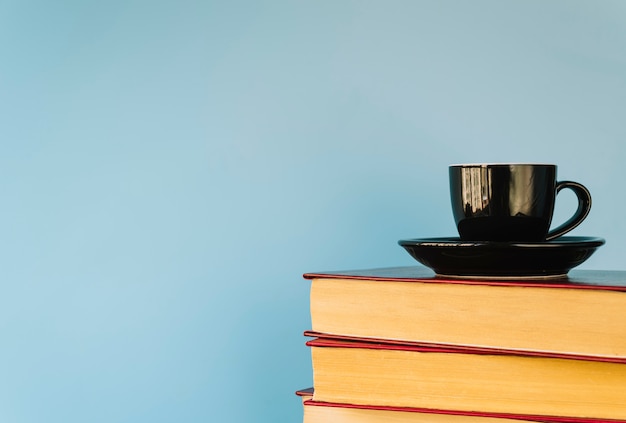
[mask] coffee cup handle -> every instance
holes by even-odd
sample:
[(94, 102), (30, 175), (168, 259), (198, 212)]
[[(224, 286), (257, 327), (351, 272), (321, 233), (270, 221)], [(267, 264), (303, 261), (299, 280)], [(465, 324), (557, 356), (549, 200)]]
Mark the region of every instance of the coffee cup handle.
[(586, 218), (590, 211), (591, 207), (591, 196), (589, 190), (580, 183), (569, 181), (558, 181), (556, 187), (556, 195), (563, 189), (568, 188), (575, 192), (578, 199), (578, 207), (574, 215), (564, 223), (556, 228), (548, 232), (546, 237), (546, 241), (554, 239), (563, 235), (576, 227)]

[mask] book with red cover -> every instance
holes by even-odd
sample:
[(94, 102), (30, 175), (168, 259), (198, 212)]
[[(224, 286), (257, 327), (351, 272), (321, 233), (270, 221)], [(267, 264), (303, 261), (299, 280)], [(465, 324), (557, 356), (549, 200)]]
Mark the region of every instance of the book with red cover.
[[(545, 416), (504, 413), (467, 412), (441, 409), (432, 409), (408, 407), (399, 407), (368, 405), (357, 405), (353, 404), (316, 401), (312, 399), (314, 392), (314, 388), (310, 387), (296, 391), (296, 395), (302, 398), (304, 407), (316, 407), (332, 409), (353, 409), (357, 410), (390, 412), (387, 414), (382, 413), (377, 416), (379, 421), (388, 421), (394, 418), (398, 419), (398, 413), (412, 413), (422, 415), (413, 419), (405, 419), (408, 421), (416, 421), (431, 422), (436, 415), (448, 416), (449, 423), (462, 423), (466, 420), (461, 417), (469, 417), (468, 422), (476, 423), (478, 418), (484, 419), (485, 423), (500, 423), (520, 421), (527, 422), (568, 423), (624, 423), (626, 420), (577, 417)], [(358, 413), (351, 421), (361, 421), (362, 413)], [(332, 420), (324, 419), (323, 421), (333, 422)], [(348, 422), (347, 417), (344, 421)], [(332, 412), (328, 413), (332, 416)], [(304, 423), (308, 423), (306, 419)]]
[(314, 395), (304, 403), (313, 406), (366, 408), (454, 415), (469, 415), (533, 421), (582, 423), (626, 421), (626, 363), (591, 361), (553, 356), (542, 357), (489, 352), (464, 351), (455, 349), (323, 338), (317, 338), (306, 342), (312, 351), (314, 391), (300, 391), (301, 395)]
[(457, 277), (453, 278), (435, 275), (433, 271), (423, 266), (400, 266), (396, 267), (375, 268), (338, 271), (312, 272), (305, 273), (303, 277), (310, 280), (315, 278), (336, 279), (375, 280), (382, 282), (389, 281), (435, 283), (474, 285), (513, 286), (578, 289), (610, 290), (626, 292), (626, 271), (618, 270), (596, 270), (576, 269), (569, 272), (567, 276), (562, 277), (532, 278), (511, 278), (473, 277), (469, 278)]
[(504, 352), (531, 355), (564, 355), (574, 358), (622, 362), (626, 357), (626, 271), (572, 270), (567, 277), (536, 279), (450, 278), (436, 276), (431, 270), (421, 266), (409, 266), (347, 271), (307, 273), (303, 277), (311, 281), (311, 329), (305, 335), (329, 338), (365, 340), (439, 347), (471, 349), (477, 352), (499, 350)]

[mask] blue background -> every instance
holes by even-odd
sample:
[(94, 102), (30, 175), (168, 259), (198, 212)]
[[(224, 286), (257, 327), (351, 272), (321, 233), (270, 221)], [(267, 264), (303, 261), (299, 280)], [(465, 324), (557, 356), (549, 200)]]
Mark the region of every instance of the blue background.
[[(626, 269), (623, 252), (626, 246), (624, 168), (626, 161), (626, 3), (618, 1), (221, 1), (66, 1), (0, 0), (0, 183), (1, 201), (0, 308), (0, 420), (8, 422), (157, 422), (190, 421), (271, 422), (301, 421), (302, 409), (293, 391), (311, 385), (310, 356), (301, 333), (309, 328), (308, 283), (300, 278), (303, 272), (415, 264), (396, 243), (401, 238), (456, 235), (448, 200), (447, 165), (465, 162), (546, 162), (559, 164), (559, 178), (582, 181), (594, 195), (592, 214), (571, 234), (606, 237), (607, 243), (582, 268)], [(555, 220), (564, 220), (576, 206), (571, 194), (560, 194)]]

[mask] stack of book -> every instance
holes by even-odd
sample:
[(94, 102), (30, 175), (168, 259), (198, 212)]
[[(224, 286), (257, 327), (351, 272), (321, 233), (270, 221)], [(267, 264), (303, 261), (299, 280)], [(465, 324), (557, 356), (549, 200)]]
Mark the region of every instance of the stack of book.
[(335, 422), (430, 422), (487, 423), (528, 421), (577, 423), (626, 421), (626, 271), (577, 270), (562, 278), (502, 280), (468, 278), (464, 279), (439, 277), (424, 266), (304, 274), (311, 283), (311, 330), (305, 332), (311, 349), (314, 387), (297, 391), (304, 403), (304, 423)]

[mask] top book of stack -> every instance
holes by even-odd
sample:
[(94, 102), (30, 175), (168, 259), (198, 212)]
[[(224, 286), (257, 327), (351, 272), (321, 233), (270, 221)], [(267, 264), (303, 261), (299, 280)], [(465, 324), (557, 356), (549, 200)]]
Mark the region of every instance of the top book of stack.
[(495, 351), (621, 362), (626, 362), (626, 271), (608, 271), (574, 270), (566, 277), (554, 279), (522, 279), (510, 280), (445, 278), (436, 276), (425, 267), (413, 266), (340, 272), (306, 273), (304, 277), (311, 280), (311, 308), (312, 330), (304, 333), (309, 336), (391, 342), (427, 346), (459, 348), (480, 351)]

